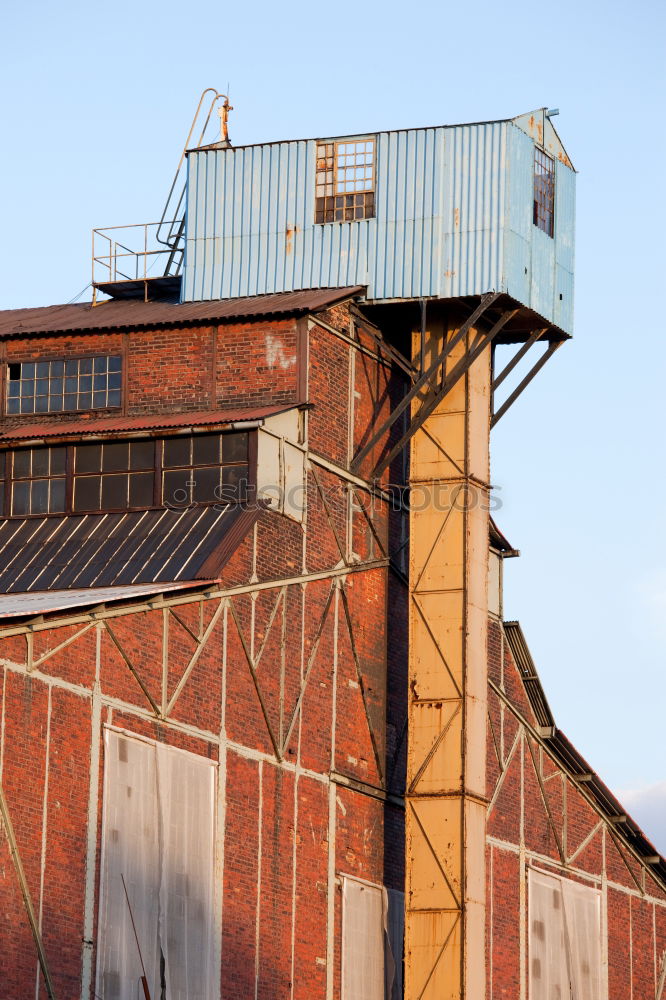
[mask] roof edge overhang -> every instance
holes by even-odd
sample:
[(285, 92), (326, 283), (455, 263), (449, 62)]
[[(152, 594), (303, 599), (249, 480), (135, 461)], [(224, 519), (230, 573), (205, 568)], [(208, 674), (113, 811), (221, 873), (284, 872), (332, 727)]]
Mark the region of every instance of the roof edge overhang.
[(590, 801), (596, 810), (611, 826), (636, 857), (659, 881), (666, 889), (666, 858), (661, 855), (614, 795), (556, 724), (521, 627), (519, 621), (505, 621), (503, 627), (513, 658), (522, 680), (528, 700), (538, 722), (537, 735), (553, 758)]
[(322, 311), (364, 294), (366, 285), (335, 287), (328, 286), (223, 299), (198, 300), (193, 302), (145, 301), (138, 299), (112, 299), (94, 305), (90, 303), (62, 304), (20, 309), (0, 310), (0, 339), (72, 333), (91, 333), (199, 326), (222, 325), (229, 323), (246, 323), (271, 319), (288, 319)]
[(436, 124), (410, 126), (399, 128), (379, 128), (357, 131), (353, 133), (324, 135), (266, 140), (261, 142), (234, 144), (217, 141), (200, 146), (190, 148), (185, 151), (186, 156), (197, 153), (206, 152), (232, 152), (240, 150), (261, 147), (310, 142), (331, 142), (352, 140), (364, 138), (370, 136), (401, 134), (419, 131), (448, 130), (492, 125), (513, 124), (519, 119), (547, 111), (545, 107), (534, 111), (529, 111), (515, 116), (511, 116), (495, 119), (444, 124), (440, 123)]
[(156, 414), (152, 416), (84, 418), (35, 424), (17, 425), (0, 435), (0, 452), (5, 447), (28, 446), (63, 443), (81, 440), (88, 442), (99, 440), (125, 440), (153, 436), (157, 433), (167, 436), (196, 434), (227, 430), (249, 430), (262, 426), (266, 419), (294, 409), (304, 408), (307, 404), (294, 402), (261, 407), (212, 411), (199, 411), (180, 414)]

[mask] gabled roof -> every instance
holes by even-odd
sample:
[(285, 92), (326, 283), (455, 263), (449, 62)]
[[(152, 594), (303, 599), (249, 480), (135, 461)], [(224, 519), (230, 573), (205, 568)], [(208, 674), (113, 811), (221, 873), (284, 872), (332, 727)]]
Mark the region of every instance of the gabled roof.
[(261, 504), (243, 504), (192, 507), (186, 510), (156, 509), (139, 511), (19, 518), (0, 521), (0, 595), (112, 587), (215, 579), (230, 556), (255, 522), (263, 508)]
[(27, 334), (163, 327), (175, 327), (193, 323), (211, 323), (285, 315), (302, 315), (324, 309), (365, 292), (364, 286), (351, 286), (342, 288), (323, 288), (267, 294), (249, 297), (183, 303), (129, 299), (104, 301), (94, 306), (90, 303), (72, 304), (0, 311), (0, 337), (15, 337)]
[(666, 886), (666, 858), (662, 857), (637, 824), (626, 812), (618, 800), (565, 735), (556, 725), (519, 622), (504, 622), (503, 628), (515, 663), (523, 682), (526, 694), (538, 725), (538, 732), (546, 748), (569, 777), (581, 787), (592, 801), (599, 813), (612, 823), (617, 834)]

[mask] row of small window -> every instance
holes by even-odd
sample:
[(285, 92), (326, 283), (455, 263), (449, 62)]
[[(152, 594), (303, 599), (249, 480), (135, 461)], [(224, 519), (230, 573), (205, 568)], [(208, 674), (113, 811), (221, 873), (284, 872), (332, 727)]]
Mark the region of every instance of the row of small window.
[(49, 413), (114, 408), (121, 406), (122, 359), (119, 355), (66, 359), (35, 362), (16, 362), (8, 364), (6, 409), (8, 414), (22, 414)]
[(160, 439), (156, 441), (115, 442), (17, 450), (0, 455), (0, 515), (19, 516), (57, 513), (150, 508), (154, 506), (180, 507), (197, 504), (238, 502), (246, 497), (248, 477), (248, 433), (225, 433)]

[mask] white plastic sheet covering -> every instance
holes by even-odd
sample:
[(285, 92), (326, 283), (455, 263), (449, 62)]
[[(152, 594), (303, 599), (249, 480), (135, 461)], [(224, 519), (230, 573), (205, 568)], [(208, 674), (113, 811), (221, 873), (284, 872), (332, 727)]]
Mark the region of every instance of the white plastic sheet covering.
[(342, 935), (342, 1000), (397, 1000), (402, 997), (402, 955), (404, 932), (404, 893), (368, 884), (360, 880), (345, 876), (342, 880), (343, 894)]
[(529, 944), (530, 1000), (603, 1000), (601, 966), (601, 906), (600, 893), (594, 889), (557, 876), (534, 870), (529, 871)]
[(214, 819), (215, 764), (203, 758), (150, 741), (137, 739), (107, 728), (105, 735), (104, 811), (96, 993), (101, 1000), (134, 1000), (143, 994), (139, 983), (142, 969), (121, 876), (125, 881), (152, 1000), (214, 1000), (216, 980), (213, 957)]

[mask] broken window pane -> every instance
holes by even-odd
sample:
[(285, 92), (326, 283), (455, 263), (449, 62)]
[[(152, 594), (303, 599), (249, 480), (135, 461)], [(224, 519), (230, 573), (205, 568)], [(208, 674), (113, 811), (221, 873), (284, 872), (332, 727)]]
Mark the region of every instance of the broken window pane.
[(98, 358), (85, 358), (31, 362), (12, 362), (7, 367), (8, 400), (7, 413), (40, 413), (115, 407), (120, 405), (121, 356), (105, 356)]
[(317, 147), (317, 164), (315, 184), (315, 222), (322, 223), (333, 221), (351, 221), (374, 217), (374, 167), (375, 143), (373, 139), (358, 141), (349, 141), (334, 143), (319, 143)]
[(555, 167), (554, 160), (539, 148), (535, 148), (534, 171), (534, 186), (533, 223), (550, 237), (554, 236)]

